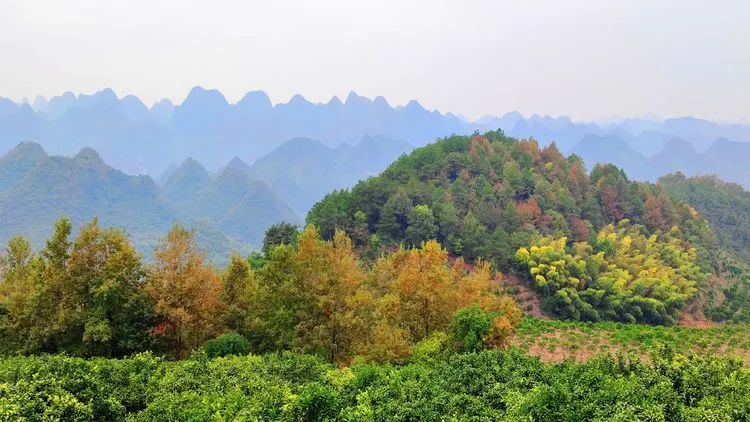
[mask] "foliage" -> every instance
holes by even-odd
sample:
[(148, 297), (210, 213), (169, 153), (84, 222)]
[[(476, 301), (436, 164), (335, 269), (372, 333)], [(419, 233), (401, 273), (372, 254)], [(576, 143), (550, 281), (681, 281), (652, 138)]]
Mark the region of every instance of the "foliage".
[(221, 277), (221, 290), (219, 297), (224, 307), (222, 325), (228, 329), (233, 331), (242, 330), (247, 322), (247, 320), (252, 313), (251, 307), (253, 306), (256, 299), (255, 295), (258, 289), (254, 274), (248, 262), (238, 255), (232, 255), (229, 265)]
[(448, 359), (453, 351), (450, 342), (451, 338), (446, 333), (439, 331), (435, 331), (427, 337), (412, 346), (410, 352), (409, 361), (414, 363), (433, 364)]
[(267, 255), (272, 248), (281, 245), (286, 245), (293, 244), (296, 240), (298, 233), (297, 226), (291, 223), (285, 222), (273, 224), (266, 230), (263, 242), (262, 252)]
[(711, 255), (711, 264), (716, 275), (701, 293), (701, 302), (705, 302), (704, 313), (714, 321), (750, 322), (750, 271), (746, 265), (750, 260), (750, 215), (747, 211), (750, 207), (750, 194), (737, 184), (723, 182), (715, 176), (698, 176), (687, 178), (681, 172), (663, 177), (658, 180), (670, 194), (690, 204), (711, 223), (717, 238), (717, 250), (720, 246), (723, 251)]
[(64, 218), (57, 222), (53, 236), (39, 255), (32, 254), (28, 241), (23, 238), (15, 238), (9, 242), (7, 254), (2, 260), (2, 299), (5, 312), (1, 325), (8, 341), (5, 347), (26, 352), (64, 352), (83, 355), (122, 355), (150, 346), (148, 331), (154, 321), (153, 306), (143, 291), (144, 275), (139, 256), (122, 231), (114, 229), (102, 229), (95, 220), (82, 228), (73, 242), (68, 240), (71, 232), (71, 222)]
[(247, 355), (250, 351), (250, 342), (241, 335), (235, 332), (229, 332), (231, 333), (224, 334), (214, 339), (210, 340), (204, 345), (203, 350), (208, 358), (222, 357), (232, 355)]
[(301, 350), (323, 356), (333, 362), (346, 363), (356, 359), (372, 361), (401, 361), (409, 355), (410, 346), (437, 330), (447, 331), (450, 327), (450, 317), (458, 308), (474, 303), (497, 314), (504, 331), (498, 331), (498, 340), (507, 339), (520, 321), (520, 312), (511, 299), (499, 295), (491, 289), (492, 274), (487, 264), (480, 264), (472, 271), (466, 272), (462, 260), (450, 265), (447, 252), (435, 241), (426, 242), (421, 248), (400, 249), (377, 259), (371, 270), (367, 271), (358, 260), (351, 240), (339, 229), (330, 241), (322, 240), (316, 227), (308, 226), (303, 230), (296, 247), (279, 247), (272, 251), (265, 266), (254, 276), (256, 280), (253, 304), (247, 307), (251, 315), (246, 326), (238, 330), (254, 344), (254, 350), (261, 352), (277, 350)]
[(248, 257), (248, 263), (253, 271), (258, 271), (263, 268), (267, 261), (266, 255), (256, 251), (251, 253)]
[(114, 420), (429, 420), (531, 420), (548, 421), (571, 420), (746, 420), (750, 410), (750, 373), (736, 360), (680, 354), (665, 348), (651, 356), (651, 365), (632, 357), (602, 355), (583, 363), (543, 364), (537, 359), (516, 351), (490, 351), (452, 356), (430, 362), (422, 361), (400, 366), (365, 364), (339, 370), (312, 356), (289, 354), (257, 356), (233, 356), (209, 359), (202, 355), (171, 363), (144, 353), (127, 359), (84, 359), (61, 356), (0, 358), (0, 407), (4, 418), (23, 420)]
[(727, 262), (727, 271), (719, 276), (712, 276), (700, 294), (700, 299), (697, 303), (704, 303), (703, 309), (705, 316), (716, 322), (723, 322), (750, 323), (750, 268), (730, 256), (724, 256)]
[(750, 214), (746, 211), (750, 209), (750, 194), (737, 184), (724, 182), (715, 176), (704, 176), (686, 177), (681, 172), (661, 177), (659, 182), (669, 194), (688, 203), (709, 221), (718, 239), (719, 245), (746, 262), (750, 262)]
[(493, 317), (491, 313), (484, 311), (476, 305), (472, 305), (461, 309), (456, 312), (452, 326), (452, 339), (459, 351), (466, 352), (475, 352), (485, 348), (483, 339), (489, 332), (492, 325)]
[[(713, 271), (716, 259), (715, 238), (706, 221), (688, 204), (671, 198), (661, 185), (635, 182), (628, 179), (623, 171), (611, 165), (598, 165), (587, 175), (581, 161), (577, 156), (564, 157), (553, 143), (541, 150), (535, 140), (515, 140), (498, 131), (481, 135), (448, 137), (401, 157), (380, 175), (361, 182), (349, 191), (337, 191), (316, 204), (308, 216), (308, 222), (324, 227), (323, 238), (329, 239), (337, 227), (354, 236), (355, 232), (377, 233), (380, 249), (396, 247), (402, 242), (413, 247), (433, 237), (452, 254), (472, 262), (479, 259), (489, 260), (494, 267), (506, 272), (528, 271), (517, 266), (514, 255), (520, 247), (529, 247), (533, 238), (568, 239), (572, 242), (589, 242), (591, 236), (608, 227), (627, 222), (638, 229), (644, 239), (669, 237), (670, 248), (660, 247), (663, 254), (678, 253), (677, 248), (696, 258), (688, 258), (705, 271), (679, 265), (666, 255), (655, 262), (662, 267), (652, 269), (659, 274), (635, 278), (641, 289), (651, 289), (664, 274), (689, 268), (696, 273), (678, 275), (700, 283), (703, 272)], [(563, 297), (571, 286), (553, 288), (550, 309), (562, 308), (561, 303), (571, 300), (571, 310), (561, 312), (564, 316), (579, 319), (603, 319), (632, 318), (671, 324), (674, 311), (692, 295), (688, 286), (676, 286), (677, 294), (659, 300), (665, 306), (652, 302), (652, 296), (640, 294), (646, 301), (631, 297), (631, 304), (622, 305), (649, 309), (614, 311), (606, 307), (619, 305), (599, 301), (607, 288), (600, 286), (586, 293), (586, 299)], [(638, 256), (625, 254), (616, 258), (618, 265), (637, 265)], [(591, 273), (592, 280), (580, 281), (585, 291), (591, 283), (609, 284), (618, 280), (598, 280), (599, 273)], [(592, 259), (600, 250), (590, 253)], [(358, 236), (365, 243), (367, 236)], [(367, 228), (360, 227), (365, 220)], [(372, 246), (360, 245), (366, 250)]]
[(311, 302), (304, 317), (296, 327), (299, 338), (310, 349), (320, 351), (332, 361), (341, 362), (349, 359), (357, 346), (367, 335), (371, 315), (367, 312), (373, 298), (364, 285), (365, 275), (359, 264), (350, 239), (341, 231), (336, 232), (332, 241), (327, 242), (320, 239), (317, 229), (313, 226), (307, 226), (300, 237), (297, 259), (305, 277), (305, 283), (302, 287), (307, 289), (311, 296)]
[(451, 317), (460, 308), (474, 304), (490, 312), (496, 312), (498, 324), (508, 329), (497, 333), (503, 337), (497, 339), (501, 344), (511, 333), (513, 328), (520, 320), (520, 311), (510, 298), (498, 295), (492, 288), (493, 273), (487, 263), (479, 262), (471, 272), (466, 273), (464, 261), (459, 259), (450, 265), (447, 252), (434, 240), (426, 243), (419, 249), (401, 249), (379, 259), (374, 265), (368, 282), (375, 292), (380, 292), (377, 305), (379, 315), (389, 324), (399, 328), (409, 343), (416, 343), (429, 336), (432, 331), (449, 331), (451, 324)]
[(696, 250), (684, 247), (676, 227), (665, 233), (659, 233), (647, 236), (642, 226), (630, 225), (627, 220), (622, 220), (616, 229), (612, 224), (604, 227), (590, 243), (578, 242), (568, 248), (565, 237), (557, 239), (544, 237), (534, 241), (529, 249), (520, 247), (515, 257), (527, 270), (533, 286), (542, 294), (543, 305), (548, 312), (566, 318), (591, 321), (614, 320), (629, 322), (643, 322), (672, 325), (678, 311), (696, 292), (696, 283), (705, 280), (706, 276), (696, 264)]
[(425, 205), (416, 205), (411, 209), (407, 215), (408, 228), (405, 233), (405, 239), (408, 244), (414, 246), (418, 246), (423, 243), (434, 238), (437, 233), (437, 227), (435, 223), (435, 218), (429, 206)]
[(150, 267), (145, 290), (154, 301), (160, 324), (152, 331), (156, 335), (163, 336), (175, 355), (184, 356), (216, 335), (220, 327), (221, 303), (220, 299), (221, 283), (219, 278), (212, 268), (204, 263), (205, 254), (195, 246), (192, 232), (176, 224), (154, 251), (154, 264)]
[(68, 220), (61, 219), (45, 249), (37, 256), (24, 238), (13, 239), (0, 259), (0, 353), (24, 354), (64, 352), (84, 356), (122, 356), (133, 352), (150, 351), (182, 359), (214, 339), (206, 348), (212, 356), (238, 342), (240, 350), (261, 353), (292, 350), (314, 354), (341, 365), (355, 360), (399, 362), (408, 357), (411, 346), (436, 330), (448, 331), (452, 314), (461, 307), (475, 304), (497, 316), (494, 347), (503, 347), (520, 320), (520, 313), (513, 300), (492, 289), (493, 273), (485, 262), (468, 269), (460, 259), (451, 265), (447, 252), (436, 241), (428, 241), (419, 248), (398, 250), (378, 258), (373, 269), (365, 265), (356, 254), (352, 240), (339, 229), (331, 240), (322, 239), (316, 226), (308, 225), (293, 243), (274, 246), (255, 270), (245, 258), (235, 254), (222, 274), (205, 262), (205, 254), (196, 246), (193, 232), (176, 224), (154, 250), (153, 263), (145, 266), (122, 231), (100, 228), (95, 220), (83, 228), (72, 243), (68, 240), (72, 227)]

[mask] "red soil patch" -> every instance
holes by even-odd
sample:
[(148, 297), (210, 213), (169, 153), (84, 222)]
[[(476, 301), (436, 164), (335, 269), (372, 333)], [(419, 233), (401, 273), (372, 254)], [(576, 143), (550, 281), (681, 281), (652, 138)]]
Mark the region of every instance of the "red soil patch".
[(719, 325), (718, 323), (712, 321), (707, 319), (703, 314), (702, 310), (697, 310), (692, 312), (688, 310), (681, 312), (679, 319), (678, 324), (682, 326), (690, 327), (695, 328), (710, 328)]
[(549, 319), (541, 310), (539, 295), (535, 292), (521, 279), (513, 275), (504, 275), (501, 279), (497, 281), (499, 286), (514, 298), (525, 315), (540, 319)]

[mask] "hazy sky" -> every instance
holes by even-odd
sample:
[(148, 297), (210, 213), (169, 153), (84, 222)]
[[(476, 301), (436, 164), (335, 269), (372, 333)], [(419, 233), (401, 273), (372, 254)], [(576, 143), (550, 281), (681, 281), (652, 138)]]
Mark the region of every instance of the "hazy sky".
[(730, 121), (750, 118), (750, 0), (548, 0), (485, 1), (401, 0), (322, 0), (212, 1), (162, 0), (0, 0), (0, 96), (14, 98), (58, 95), (67, 90), (88, 93), (110, 86), (121, 96), (134, 93), (148, 104), (164, 96), (180, 103), (193, 85), (220, 89), (230, 101), (237, 101), (248, 90), (264, 89), (275, 102), (286, 102), (296, 92), (313, 101), (327, 101), (333, 94), (343, 98), (351, 90), (370, 97), (383, 94), (394, 106), (417, 98), (425, 107), (465, 114), (470, 118), (516, 110), (526, 114), (565, 114), (581, 119), (654, 113), (664, 116), (692, 115)]

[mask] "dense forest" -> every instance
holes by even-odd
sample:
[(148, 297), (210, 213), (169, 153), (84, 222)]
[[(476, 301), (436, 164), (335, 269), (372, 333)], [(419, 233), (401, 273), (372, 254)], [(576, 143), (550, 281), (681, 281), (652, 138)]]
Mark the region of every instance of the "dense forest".
[(709, 221), (716, 234), (721, 247), (732, 252), (739, 258), (746, 262), (750, 262), (750, 206), (750, 194), (737, 184), (725, 182), (715, 176), (704, 176), (686, 177), (682, 172), (661, 177), (658, 181), (672, 197), (689, 203), (703, 216)]
[(323, 236), (330, 239), (336, 228), (343, 228), (360, 248), (382, 250), (402, 244), (412, 247), (435, 237), (450, 253), (468, 260), (487, 259), (501, 271), (523, 275), (542, 297), (544, 311), (561, 317), (588, 321), (609, 320), (671, 324), (675, 322), (676, 314), (696, 292), (698, 286), (717, 265), (715, 235), (704, 218), (686, 202), (673, 199), (661, 185), (630, 181), (621, 170), (611, 165), (599, 165), (586, 174), (582, 161), (575, 155), (565, 158), (553, 144), (541, 149), (534, 140), (515, 140), (498, 131), (482, 135), (449, 137), (402, 157), (380, 175), (359, 183), (350, 191), (334, 191), (313, 207), (307, 221), (319, 227)]
[(750, 322), (750, 269), (747, 265), (750, 259), (750, 194), (739, 185), (725, 182), (715, 176), (686, 177), (680, 173), (661, 177), (658, 182), (663, 185), (671, 196), (689, 203), (709, 221), (715, 233), (724, 255), (719, 266), (720, 277), (712, 279), (703, 293), (706, 302), (705, 309), (706, 315), (716, 321)]

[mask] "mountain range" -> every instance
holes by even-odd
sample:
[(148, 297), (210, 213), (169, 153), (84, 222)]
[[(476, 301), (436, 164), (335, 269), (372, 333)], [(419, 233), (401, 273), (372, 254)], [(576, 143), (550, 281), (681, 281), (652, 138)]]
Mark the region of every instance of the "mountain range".
[(288, 204), (303, 215), (327, 193), (334, 190), (352, 187), (359, 181), (378, 174), (401, 155), (412, 150), (411, 145), (385, 136), (366, 136), (354, 146), (344, 143), (335, 148), (331, 148), (318, 141), (307, 138), (296, 138), (288, 141), (267, 155), (259, 159), (250, 167), (236, 157), (229, 164), (253, 178), (269, 183)]
[(195, 228), (200, 245), (218, 259), (226, 259), (232, 251), (246, 253), (260, 245), (266, 229), (273, 223), (284, 221), (300, 225), (309, 208), (329, 191), (351, 187), (358, 181), (379, 173), (400, 155), (411, 150), (410, 144), (383, 136), (366, 136), (354, 145), (345, 143), (333, 148), (308, 138), (296, 138), (286, 142), (251, 166), (236, 156), (212, 176), (198, 160), (190, 158), (165, 172), (157, 183), (148, 175), (129, 175), (108, 165), (94, 148), (85, 147), (72, 157), (48, 155), (41, 145), (31, 142), (20, 143), (0, 159), (0, 244), (19, 233), (30, 238), (34, 246), (40, 247), (51, 232), (53, 221), (64, 215), (70, 217), (76, 227), (95, 217), (104, 225), (124, 228), (141, 252), (148, 256), (156, 241), (176, 222)]
[(344, 143), (354, 144), (365, 136), (382, 135), (405, 142), (412, 147), (422, 146), (440, 137), (499, 129), (516, 138), (534, 137), (543, 146), (554, 141), (562, 151), (570, 151), (587, 136), (618, 137), (646, 158), (652, 158), (674, 138), (684, 139), (698, 152), (705, 152), (718, 137), (738, 142), (750, 141), (750, 126), (714, 122), (692, 117), (667, 119), (645, 118), (624, 119), (606, 123), (576, 122), (566, 116), (555, 117), (534, 115), (527, 118), (515, 111), (499, 117), (487, 116), (471, 122), (455, 114), (428, 110), (413, 100), (402, 106), (391, 106), (383, 96), (370, 99), (351, 92), (343, 102), (335, 96), (325, 103), (313, 103), (296, 94), (288, 103), (273, 104), (264, 91), (249, 92), (237, 103), (229, 103), (220, 91), (194, 87), (180, 105), (162, 99), (149, 108), (136, 96), (119, 97), (109, 88), (90, 95), (68, 93), (49, 99), (39, 97), (31, 103), (18, 103), (0, 97), (0, 151), (7, 151), (21, 141), (36, 141), (53, 154), (72, 155), (84, 147), (95, 148), (108, 163), (128, 174), (162, 175), (169, 168), (189, 157), (199, 157), (207, 168), (216, 170), (236, 156), (251, 164), (293, 138), (304, 137), (317, 140), (327, 147), (335, 148)]
[(266, 183), (253, 180), (246, 174), (228, 167), (215, 178), (210, 177), (202, 165), (191, 159), (186, 160), (161, 187), (148, 175), (134, 176), (128, 175), (106, 164), (95, 150), (86, 147), (72, 157), (48, 155), (39, 144), (24, 141), (0, 159), (0, 242), (4, 243), (14, 235), (24, 234), (38, 249), (51, 234), (53, 222), (62, 216), (68, 216), (76, 227), (96, 217), (102, 225), (124, 228), (138, 248), (147, 257), (158, 239), (176, 222), (194, 228), (200, 245), (209, 252), (211, 257), (227, 258), (231, 252), (247, 253), (251, 248), (259, 246), (267, 227), (275, 222), (287, 221), (297, 224), (302, 223), (299, 215), (286, 205)]
[(0, 160), (0, 243), (21, 232), (38, 248), (49, 234), (54, 220), (67, 214), (77, 226), (97, 216), (102, 224), (125, 228), (139, 249), (146, 255), (174, 221), (195, 228), (200, 244), (214, 256), (226, 259), (231, 251), (244, 253), (259, 246), (268, 225), (285, 220), (299, 225), (312, 206), (329, 192), (354, 186), (359, 181), (380, 173), (401, 155), (442, 136), (498, 128), (516, 138), (536, 138), (542, 147), (554, 142), (562, 153), (579, 155), (590, 169), (596, 163), (610, 162), (624, 169), (631, 178), (654, 181), (661, 176), (678, 171), (688, 175), (712, 174), (750, 188), (750, 175), (746, 165), (750, 157), (750, 126), (717, 123), (690, 117), (674, 119), (626, 119), (604, 124), (574, 122), (568, 117), (530, 116), (512, 112), (499, 117), (488, 116), (471, 123), (456, 115), (426, 110), (414, 100), (403, 107), (393, 107), (381, 96), (373, 100), (351, 93), (343, 103), (335, 97), (325, 104), (313, 104), (297, 94), (289, 103), (272, 105), (268, 96), (260, 91), (251, 92), (235, 104), (229, 104), (220, 92), (196, 87), (179, 106), (165, 99), (148, 108), (136, 96), (119, 97), (109, 88), (89, 96), (69, 93), (48, 100), (38, 97), (31, 105), (0, 98), (0, 150), (8, 151)]
[(624, 169), (629, 176), (635, 179), (654, 181), (666, 174), (680, 172), (689, 176), (714, 174), (726, 181), (737, 183), (750, 190), (750, 168), (746, 165), (750, 160), (750, 143), (731, 141), (725, 138), (718, 138), (705, 150), (700, 152), (688, 141), (675, 137), (668, 141), (661, 150), (651, 157), (647, 157), (635, 149), (625, 140), (613, 135), (604, 136), (588, 135), (568, 152), (580, 156), (589, 167), (599, 163), (612, 163)]

